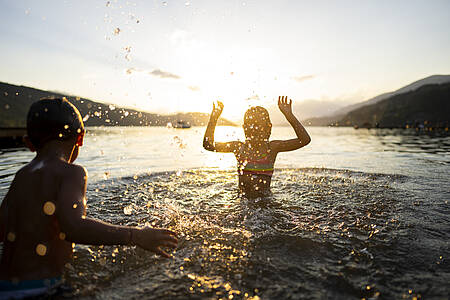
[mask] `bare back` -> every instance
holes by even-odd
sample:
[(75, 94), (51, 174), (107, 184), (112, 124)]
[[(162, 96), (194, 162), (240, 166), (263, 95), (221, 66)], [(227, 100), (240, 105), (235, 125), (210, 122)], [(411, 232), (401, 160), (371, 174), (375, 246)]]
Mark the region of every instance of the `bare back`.
[(273, 167), (277, 156), (277, 152), (272, 150), (269, 142), (264, 143), (258, 143), (258, 146), (250, 148), (246, 143), (242, 143), (237, 151), (235, 151), (235, 155), (238, 165), (239, 189), (246, 197), (253, 198), (263, 196), (269, 192), (273, 171)]
[(58, 220), (56, 215), (58, 190), (62, 179), (73, 174), (75, 168), (81, 168), (58, 159), (42, 160), (35, 158), (17, 173), (1, 206), (1, 217), (4, 228), (4, 247), (1, 263), (0, 279), (16, 279), (20, 280), (49, 278), (61, 275), (65, 264), (71, 259), (72, 251), (72, 244), (65, 240), (65, 235), (61, 232)]

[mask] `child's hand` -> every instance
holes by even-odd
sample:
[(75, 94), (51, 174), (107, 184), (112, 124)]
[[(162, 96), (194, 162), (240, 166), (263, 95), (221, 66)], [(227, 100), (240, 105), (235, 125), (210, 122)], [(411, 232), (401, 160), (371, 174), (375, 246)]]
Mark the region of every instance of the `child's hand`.
[(211, 114), (211, 118), (219, 118), (223, 110), (224, 106), (222, 102), (218, 101), (217, 102), (217, 107), (214, 102), (213, 105), (213, 109)]
[(293, 114), (292, 113), (292, 100), (289, 100), (289, 103), (287, 96), (279, 96), (278, 101), (278, 106), (281, 112), (285, 115)]
[(175, 232), (169, 230), (163, 229), (157, 229), (149, 227), (145, 227), (143, 228), (135, 228), (132, 232), (132, 238), (131, 242), (136, 245), (146, 250), (149, 250), (164, 257), (169, 258), (172, 256), (166, 252), (159, 247), (166, 246), (176, 248), (178, 243)]

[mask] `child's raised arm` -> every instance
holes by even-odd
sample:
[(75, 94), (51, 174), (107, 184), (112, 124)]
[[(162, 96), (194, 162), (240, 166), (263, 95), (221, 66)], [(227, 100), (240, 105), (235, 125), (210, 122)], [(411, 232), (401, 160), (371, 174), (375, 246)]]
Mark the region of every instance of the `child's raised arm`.
[(157, 229), (146, 227), (142, 228), (125, 226), (114, 225), (97, 220), (88, 218), (85, 215), (86, 202), (85, 197), (87, 175), (85, 169), (79, 166), (73, 165), (66, 176), (62, 180), (58, 193), (56, 207), (56, 215), (58, 219), (63, 236), (67, 241), (85, 244), (98, 245), (113, 245), (117, 244), (126, 245), (135, 245), (166, 257), (170, 257), (170, 255), (161, 249), (160, 246), (176, 247), (177, 243), (176, 233), (163, 229)]
[(292, 112), (292, 100), (288, 100), (287, 96), (279, 96), (278, 101), (278, 106), (280, 110), (286, 118), (293, 128), (297, 136), (297, 139), (283, 140), (275, 140), (271, 142), (271, 149), (278, 152), (282, 152), (295, 150), (305, 146), (310, 143), (311, 139), (305, 128), (303, 126), (294, 115)]
[(236, 141), (226, 142), (214, 143), (214, 134), (216, 125), (219, 118), (223, 110), (224, 105), (221, 101), (217, 101), (217, 107), (213, 102), (213, 108), (206, 130), (204, 137), (203, 144), (204, 149), (209, 151), (222, 152), (236, 152), (239, 148), (242, 142)]

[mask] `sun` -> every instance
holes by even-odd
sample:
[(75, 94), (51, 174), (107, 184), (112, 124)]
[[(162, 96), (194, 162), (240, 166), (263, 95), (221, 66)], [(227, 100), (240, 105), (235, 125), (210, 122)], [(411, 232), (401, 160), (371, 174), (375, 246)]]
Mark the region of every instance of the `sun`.
[[(232, 153), (222, 153), (212, 152), (206, 151), (206, 158), (205, 165), (209, 167), (216, 168), (223, 170), (227, 170), (232, 169), (236, 167), (236, 159)], [(230, 126), (217, 126), (215, 130), (215, 141), (218, 142), (237, 141), (235, 140), (244, 141), (244, 133), (242, 127)]]

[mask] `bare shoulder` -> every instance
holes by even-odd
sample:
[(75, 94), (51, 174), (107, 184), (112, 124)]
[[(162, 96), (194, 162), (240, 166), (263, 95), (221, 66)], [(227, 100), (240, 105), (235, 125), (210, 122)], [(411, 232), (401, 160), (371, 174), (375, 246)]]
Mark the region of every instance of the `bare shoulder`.
[(75, 164), (64, 163), (64, 168), (61, 168), (62, 174), (65, 178), (69, 178), (77, 180), (81, 180), (83, 181), (87, 180), (88, 173), (85, 167)]
[(229, 142), (231, 143), (231, 147), (233, 147), (233, 148), (238, 150), (239, 149), (240, 149), (243, 144), (243, 142), (239, 141), (231, 141), (233, 142)]
[(229, 152), (232, 152), (236, 154), (238, 153), (241, 148), (243, 144), (243, 142), (239, 141), (231, 141), (230, 143), (229, 141), (229, 146), (227, 147), (229, 147), (231, 151)]

